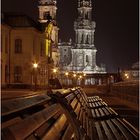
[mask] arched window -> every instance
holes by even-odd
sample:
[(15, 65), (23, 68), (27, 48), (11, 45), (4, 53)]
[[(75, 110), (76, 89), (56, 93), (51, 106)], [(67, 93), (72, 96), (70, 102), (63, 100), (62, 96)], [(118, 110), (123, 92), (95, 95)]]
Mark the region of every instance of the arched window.
[(84, 35), (82, 33), (81, 39), (81, 43), (84, 43)]
[(89, 60), (88, 55), (86, 55), (86, 61), (88, 64)]
[(86, 38), (86, 44), (89, 44), (89, 35), (87, 35)]
[(22, 53), (22, 40), (20, 39), (16, 39), (15, 42), (15, 53)]
[(46, 13), (45, 11), (43, 15), (45, 20), (51, 20), (53, 18), (50, 16), (50, 12), (48, 10)]

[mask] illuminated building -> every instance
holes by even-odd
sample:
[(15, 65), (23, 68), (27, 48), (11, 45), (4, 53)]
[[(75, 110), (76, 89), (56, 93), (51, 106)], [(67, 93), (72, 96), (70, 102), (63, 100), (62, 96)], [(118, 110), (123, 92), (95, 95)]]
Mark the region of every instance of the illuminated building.
[[(28, 87), (32, 85), (35, 85), (35, 81), (36, 81), (37, 86), (44, 87), (48, 86), (48, 80), (51, 76), (50, 69), (56, 66), (58, 66), (59, 60), (59, 55), (57, 47), (58, 37), (58, 30), (55, 19), (56, 11), (56, 5), (55, 1), (46, 0), (44, 4), (42, 0), (40, 1), (39, 10), (39, 22), (37, 22), (33, 21), (30, 17), (24, 15), (14, 14), (2, 14), (2, 23), (1, 27), (2, 35), (1, 39), (2, 37), (1, 43), (2, 41), (1, 54), (1, 68), (2, 76), (1, 81), (2, 87), (6, 87), (8, 85), (23, 85)], [(38, 66), (36, 69), (32, 66), (37, 62)], [(44, 11), (42, 11), (42, 8), (44, 8)], [(43, 16), (42, 18), (42, 14), (43, 12)], [(35, 78), (36, 77), (37, 81)]]
[(121, 76), (124, 81), (130, 81), (135, 80), (139, 80), (139, 62), (137, 62), (133, 64), (131, 68), (123, 70), (121, 73)]
[[(63, 68), (63, 70), (79, 72), (83, 72), (87, 74), (102, 73), (106, 73), (105, 67), (101, 67), (97, 66), (96, 61), (96, 55), (97, 49), (95, 48), (94, 41), (94, 34), (96, 25), (94, 21), (92, 21), (92, 4), (91, 0), (79, 0), (78, 3), (78, 17), (76, 21), (74, 22), (75, 38), (75, 43), (72, 43), (71, 41), (71, 46), (66, 44), (69, 44), (69, 42), (67, 43), (59, 42), (60, 54), (60, 64)], [(71, 51), (72, 57), (69, 55), (65, 53), (69, 51), (65, 51), (71, 47)], [(68, 63), (66, 61), (64, 64), (63, 59), (64, 61), (68, 60)], [(70, 61), (72, 62), (69, 63), (69, 60)]]
[(4, 86), (14, 84), (20, 84), (29, 86), (34, 84), (33, 66), (32, 64), (36, 62), (39, 64), (38, 71), (37, 80), (38, 78), (37, 83), (40, 85), (46, 85), (47, 81), (46, 82), (47, 72), (47, 68), (46, 64), (47, 58), (45, 54), (45, 37), (43, 33), (42, 32), (40, 24), (39, 24), (35, 22), (30, 18), (24, 15), (10, 14), (4, 14), (3, 16), (1, 30), (2, 28), (2, 48), (1, 52), (2, 56), (2, 65), (1, 63), (2, 69), (2, 86)]
[[(45, 26), (46, 30), (45, 29), (46, 39), (46, 55), (48, 58), (48, 65), (49, 69), (52, 69), (54, 67), (56, 67), (57, 68), (59, 64), (59, 58), (60, 54), (59, 56), (58, 43), (58, 30), (59, 30), (56, 23), (56, 13), (57, 9), (56, 4), (56, 0), (40, 0), (39, 3), (39, 7), (38, 5), (39, 11), (39, 22), (43, 25)], [(51, 77), (51, 73), (50, 72), (49, 77)], [(48, 70), (50, 71), (52, 70)]]

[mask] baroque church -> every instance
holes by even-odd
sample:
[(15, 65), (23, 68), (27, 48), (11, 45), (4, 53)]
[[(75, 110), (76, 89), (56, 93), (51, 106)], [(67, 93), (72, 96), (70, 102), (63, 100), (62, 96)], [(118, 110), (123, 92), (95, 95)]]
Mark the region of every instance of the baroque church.
[(75, 40), (74, 44), (70, 38), (69, 42), (63, 42), (59, 41), (58, 45), (60, 53), (60, 66), (62, 71), (66, 71), (81, 72), (88, 74), (101, 73), (106, 73), (106, 71), (105, 66), (100, 66), (102, 67), (97, 66), (96, 61), (96, 54), (97, 50), (94, 44), (94, 36), (96, 24), (93, 20), (92, 22), (92, 4), (91, 0), (78, 0), (78, 17), (74, 23), (75, 36)]

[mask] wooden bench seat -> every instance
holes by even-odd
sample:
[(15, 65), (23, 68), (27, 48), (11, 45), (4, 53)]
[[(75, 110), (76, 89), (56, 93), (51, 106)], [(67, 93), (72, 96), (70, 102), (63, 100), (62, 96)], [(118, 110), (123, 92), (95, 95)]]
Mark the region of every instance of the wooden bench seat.
[[(88, 137), (92, 140), (96, 139), (99, 140), (116, 140), (114, 139), (120, 140), (131, 139), (129, 140), (138, 139), (138, 132), (135, 128), (130, 125), (128, 125), (129, 123), (125, 120), (124, 119), (119, 117), (119, 116), (112, 108), (108, 107), (106, 103), (103, 105), (99, 104), (99, 106), (92, 106), (91, 107), (92, 103), (96, 103), (101, 102), (99, 103), (104, 103), (102, 100), (94, 101), (93, 100), (89, 102), (86, 97), (81, 94), (83, 92), (79, 92), (79, 87), (78, 90), (76, 89), (69, 90), (65, 91), (65, 94), (63, 94), (63, 98), (65, 98), (67, 102), (67, 105), (71, 107), (76, 115), (77, 121), (78, 119), (80, 123), (80, 127), (82, 127), (85, 131), (86, 132)], [(100, 99), (100, 97), (96, 97), (94, 98)], [(61, 95), (61, 91), (59, 91), (60, 93)], [(90, 97), (92, 100), (94, 97), (93, 98)]]
[[(24, 98), (19, 99), (15, 100), (4, 101), (2, 105), (3, 110), (2, 113), (2, 140), (109, 140), (114, 140), (116, 139), (121, 140), (125, 140), (125, 139), (129, 140), (138, 139), (138, 134), (137, 130), (124, 119), (119, 117), (117, 113), (111, 108), (104, 104), (104, 100), (95, 100), (89, 101), (87, 96), (82, 93), (82, 89), (77, 88), (73, 89), (63, 90), (58, 90), (47, 92), (44, 94), (27, 98), (28, 100)], [(101, 98), (96, 96), (94, 97), (90, 99), (99, 99)], [(94, 102), (96, 106), (89, 106), (94, 104)]]
[(92, 97), (87, 97), (89, 103), (92, 102), (90, 103), (94, 102), (98, 102), (103, 100), (98, 96), (94, 96)]
[[(46, 94), (42, 95), (40, 95), (33, 97), (28, 98), (28, 100), (25, 100), (25, 98), (21, 98), (16, 101), (16, 99), (7, 101), (4, 101), (2, 106), (3, 110), (2, 119), (2, 140), (54, 140), (61, 140), (59, 139), (66, 140), (88, 140), (86, 137), (86, 133), (81, 129), (79, 124), (74, 116), (70, 113), (68, 108), (67, 110), (64, 104), (62, 105), (58, 102), (50, 97)], [(4, 108), (9, 106), (7, 105), (13, 105), (6, 110)], [(18, 102), (18, 103), (16, 107), (15, 101)], [(33, 110), (37, 108), (40, 108), (35, 111)]]
[(90, 102), (88, 103), (90, 108), (98, 108), (107, 106), (107, 104), (103, 101), (98, 101), (94, 102)]
[(99, 107), (101, 108), (90, 109), (91, 111), (91, 118), (92, 116), (95, 120), (106, 119), (111, 118), (118, 117), (118, 115), (112, 108), (108, 107)]
[(130, 128), (124, 124), (124, 120), (119, 118), (114, 118), (116, 119), (110, 119), (98, 121), (94, 122), (90, 120), (90, 128), (92, 133), (91, 134), (91, 139), (100, 140), (134, 140), (138, 139), (138, 132), (130, 130)]
[[(78, 101), (76, 102), (78, 102), (83, 106), (85, 106), (88, 116), (94, 118), (96, 120), (111, 118), (118, 117), (118, 115), (112, 108), (107, 106), (107, 105), (104, 101), (100, 100), (99, 102), (99, 100), (94, 102), (95, 101), (91, 102), (87, 102), (87, 97), (84, 96), (86, 95), (83, 96), (81, 91), (78, 88), (78, 90), (76, 89), (74, 90), (73, 91), (74, 96), (75, 94), (75, 99), (73, 99)], [(95, 96), (95, 99), (100, 99), (99, 96)], [(90, 98), (92, 98), (91, 96)]]

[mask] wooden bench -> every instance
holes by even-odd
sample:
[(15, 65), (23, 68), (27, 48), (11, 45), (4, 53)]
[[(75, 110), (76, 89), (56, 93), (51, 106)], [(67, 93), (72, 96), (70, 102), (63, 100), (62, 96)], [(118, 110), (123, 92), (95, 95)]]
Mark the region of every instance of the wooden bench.
[(69, 90), (65, 90), (53, 91), (53, 92), (51, 96), (53, 98), (57, 98), (57, 96), (61, 96), (59, 94), (63, 95), (61, 97), (61, 98), (65, 98), (67, 103), (67, 106), (70, 106), (73, 110), (76, 115), (76, 119), (80, 122), (80, 127), (84, 129), (87, 134), (88, 137), (92, 140), (96, 139), (99, 140), (113, 140), (118, 139), (116, 140), (121, 140), (130, 139), (128, 140), (138, 139), (138, 135), (139, 135), (138, 131), (128, 122), (125, 119), (121, 118), (120, 117), (112, 108), (108, 107), (106, 103), (105, 102), (105, 106), (95, 107), (96, 108), (90, 106), (90, 103), (101, 102), (103, 100), (96, 96), (97, 97), (87, 97), (83, 92), (81, 88), (76, 88), (74, 89)]
[(89, 140), (86, 138), (86, 134), (83, 129), (81, 129), (79, 124), (75, 118), (74, 113), (69, 113), (67, 106), (65, 106), (65, 103), (62, 98), (63, 105), (48, 96), (46, 92), (43, 94), (37, 96), (14, 99), (10, 100), (6, 100), (2, 102), (2, 140), (61, 140)]
[(26, 97), (15, 99), (2, 101), (2, 140), (95, 140), (108, 140), (106, 139), (113, 140), (117, 139), (122, 140), (128, 139), (132, 140), (134, 139), (138, 139), (138, 133), (136, 129), (128, 122), (124, 119), (119, 117), (119, 115), (114, 113), (114, 115), (108, 115), (104, 110), (104, 118), (102, 115), (98, 116), (94, 116), (92, 112), (96, 110), (105, 109), (110, 111), (111, 110), (106, 103), (103, 105), (94, 106), (90, 106), (90, 103), (94, 104), (99, 102), (104, 103), (102, 99), (98, 96), (88, 97), (86, 95), (81, 88), (73, 88), (75, 89), (61, 90), (55, 90), (51, 92), (47, 92), (34, 96)]

